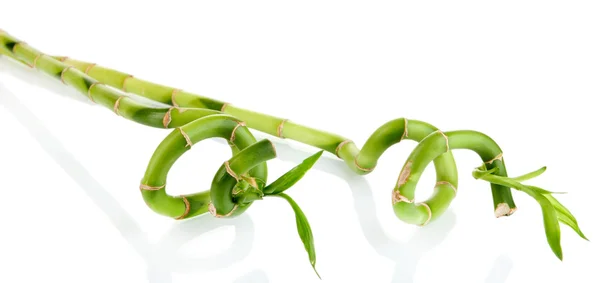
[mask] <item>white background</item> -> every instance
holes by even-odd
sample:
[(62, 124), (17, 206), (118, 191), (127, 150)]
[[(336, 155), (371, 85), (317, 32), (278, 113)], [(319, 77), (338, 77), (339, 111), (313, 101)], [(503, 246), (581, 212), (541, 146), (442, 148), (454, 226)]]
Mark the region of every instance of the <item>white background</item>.
[[(289, 191), (306, 213), (314, 232), (320, 281), (314, 275), (296, 231), (293, 213), (282, 199), (269, 199), (258, 202), (240, 218), (226, 220), (205, 217), (179, 222), (152, 213), (143, 202), (137, 187), (153, 150), (170, 131), (142, 126), (116, 116), (112, 111), (87, 102), (85, 96), (40, 73), (1, 57), (0, 62), (0, 160), (0, 282), (536, 282), (599, 282), (598, 175), (598, 96), (600, 89), (600, 11), (597, 1), (245, 1), (170, 1), (160, 4), (150, 1), (16, 1), (0, 3), (0, 28), (44, 52), (94, 62), (152, 80), (344, 135), (362, 145), (376, 127), (399, 116), (426, 121), (444, 130), (472, 129), (491, 135), (501, 145), (510, 175), (516, 176), (548, 165), (548, 172), (531, 182), (549, 190), (569, 192), (558, 197), (574, 213), (591, 242), (582, 240), (566, 226), (562, 226), (563, 263), (554, 257), (546, 242), (539, 205), (523, 193), (514, 193), (519, 210), (512, 217), (495, 219), (488, 183), (471, 178), (471, 170), (482, 162), (472, 151), (454, 151), (460, 173), (459, 194), (445, 215), (424, 229), (396, 220), (390, 204), (390, 193), (401, 167), (416, 143), (406, 142), (391, 148), (381, 159), (375, 172), (358, 178), (328, 153), (303, 180)], [(230, 156), (226, 144), (212, 140), (200, 143), (178, 161), (169, 175), (169, 193), (178, 194), (206, 190), (219, 165)], [(314, 152), (314, 148), (275, 138), (279, 157), (269, 163), (271, 181)], [(434, 172), (430, 166), (419, 184), (417, 198), (426, 199), (432, 191)]]

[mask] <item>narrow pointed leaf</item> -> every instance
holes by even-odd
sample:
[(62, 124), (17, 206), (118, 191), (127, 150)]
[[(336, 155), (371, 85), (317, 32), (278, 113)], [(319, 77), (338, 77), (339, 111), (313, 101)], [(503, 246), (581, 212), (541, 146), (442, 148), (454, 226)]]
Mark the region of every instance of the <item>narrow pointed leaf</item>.
[(496, 173), (499, 169), (497, 167), (487, 170), (484, 163), (484, 165), (481, 166), (474, 169), (473, 172), (473, 177), (476, 179), (480, 179), (488, 175)]
[(306, 159), (300, 164), (284, 174), (279, 178), (275, 181), (267, 186), (263, 190), (265, 194), (277, 194), (283, 192), (291, 187), (303, 177), (307, 171), (311, 169), (312, 167), (322, 155), (323, 151), (320, 151), (315, 154), (311, 156)]
[(520, 182), (521, 182), (532, 179), (543, 174), (546, 170), (546, 166), (543, 167), (537, 170), (520, 176), (511, 178), (515, 181)]
[(589, 240), (583, 233), (580, 229), (577, 221), (573, 214), (563, 205), (555, 198), (550, 195), (544, 195), (550, 202), (554, 207), (558, 214), (559, 221), (560, 221), (570, 227), (582, 238), (589, 241)]
[(555, 192), (546, 190), (539, 187), (527, 185), (527, 187), (535, 191), (540, 194), (544, 195), (559, 194), (566, 194), (566, 192)]
[(536, 187), (528, 186), (522, 184), (510, 178), (489, 174), (482, 176), (482, 179), (489, 182), (513, 188), (526, 193), (535, 199), (541, 206), (545, 231), (547, 241), (554, 254), (561, 260), (563, 259), (562, 250), (560, 243), (560, 224), (558, 218), (558, 214), (555, 208), (549, 199), (547, 197), (551, 195), (542, 193), (547, 191)]
[(543, 195), (533, 190), (526, 186), (521, 185), (520, 190), (528, 194), (534, 198), (540, 204), (542, 211), (545, 230), (547, 241), (555, 255), (561, 260), (563, 259), (562, 250), (560, 243), (560, 228), (557, 211), (547, 197), (549, 195)]
[(316, 263), (316, 255), (315, 251), (314, 240), (311, 228), (307, 219), (305, 215), (295, 201), (291, 197), (283, 193), (279, 193), (281, 194), (274, 195), (285, 199), (290, 204), (294, 211), (296, 219), (297, 230), (300, 237), (308, 254), (310, 262), (317, 276), (321, 279), (321, 278), (315, 267)]

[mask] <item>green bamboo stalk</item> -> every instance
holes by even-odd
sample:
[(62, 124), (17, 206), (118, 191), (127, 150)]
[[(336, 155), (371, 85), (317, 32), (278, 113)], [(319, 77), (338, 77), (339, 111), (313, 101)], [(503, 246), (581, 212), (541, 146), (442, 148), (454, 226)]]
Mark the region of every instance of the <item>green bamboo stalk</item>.
[[(116, 114), (129, 120), (151, 127), (173, 129), (157, 148), (149, 163), (145, 174), (140, 185), (140, 190), (146, 204), (156, 213), (178, 219), (186, 219), (209, 211), (211, 200), (219, 192), (232, 190), (234, 185), (226, 179), (213, 182), (210, 191), (178, 196), (172, 196), (166, 193), (166, 176), (173, 163), (194, 144), (202, 140), (215, 137), (226, 139), (230, 144), (233, 157), (229, 162), (241, 166), (238, 170), (246, 179), (259, 178), (263, 187), (267, 177), (266, 160), (274, 157), (274, 152), (267, 154), (265, 142), (257, 142), (253, 135), (241, 120), (221, 112), (204, 108), (189, 108), (174, 106), (162, 103), (149, 103), (127, 94), (86, 74), (73, 66), (55, 59), (4, 33), (0, 33), (0, 54), (6, 55), (55, 78), (85, 95), (93, 102), (111, 110)], [(234, 215), (230, 214), (233, 201), (230, 197), (229, 204), (222, 193), (216, 201), (224, 207), (219, 206), (218, 213), (225, 209), (230, 209), (222, 215), (235, 216), (242, 212), (250, 205), (245, 202)], [(111, 76), (112, 80), (105, 78), (111, 83), (119, 79)], [(214, 177), (217, 178), (222, 172), (221, 168)], [(270, 142), (268, 148), (274, 150)], [(244, 167), (252, 164), (251, 168)]]
[[(378, 159), (388, 148), (404, 139), (418, 141), (438, 129), (424, 122), (402, 118), (393, 120), (376, 129), (361, 150), (351, 139), (321, 130), (301, 125), (286, 119), (256, 112), (238, 107), (231, 104), (141, 79), (129, 74), (95, 64), (59, 56), (51, 57), (109, 86), (175, 107), (179, 107), (220, 111), (238, 118), (251, 128), (279, 138), (298, 141), (332, 153), (341, 159), (356, 173), (362, 175), (368, 174), (374, 170)], [(455, 196), (458, 187), (456, 167), (452, 153), (449, 152), (434, 163), (437, 175), (436, 192), (428, 200), (416, 204), (411, 201), (406, 213), (398, 216), (403, 221), (424, 225), (435, 219), (445, 211)], [(498, 217), (511, 215), (516, 209), (510, 188), (494, 184), (491, 184), (495, 215)], [(36, 58), (40, 53), (29, 50), (27, 44), (20, 48), (17, 40), (5, 35), (5, 53), (29, 65), (36, 65)], [(504, 172), (503, 164), (495, 162), (489, 166), (502, 166), (501, 171)], [(153, 113), (144, 113), (143, 117), (153, 115)]]
[[(541, 175), (543, 169), (514, 178), (508, 178), (500, 147), (489, 137), (482, 133), (471, 131), (444, 132), (425, 122), (400, 118), (388, 122), (375, 130), (361, 149), (350, 139), (321, 130), (301, 125), (285, 119), (241, 108), (227, 103), (174, 88), (139, 79), (129, 74), (93, 64), (68, 58), (45, 55), (6, 33), (0, 32), (0, 53), (8, 56), (33, 68), (37, 68), (88, 95), (89, 99), (114, 111), (125, 118), (153, 127), (176, 128), (158, 147), (149, 164), (141, 186), (145, 200), (152, 209), (161, 214), (180, 219), (209, 211), (217, 217), (228, 217), (241, 213), (255, 200), (262, 199), (266, 182), (266, 161), (275, 157), (275, 150), (268, 141), (256, 142), (248, 127), (279, 138), (295, 140), (335, 154), (355, 172), (362, 175), (372, 172), (379, 158), (389, 147), (406, 139), (419, 142), (402, 168), (392, 194), (392, 203), (396, 216), (407, 223), (425, 225), (436, 219), (447, 209), (457, 192), (458, 183), (456, 166), (451, 149), (469, 149), (477, 153), (484, 162), (485, 171), (480, 170), (474, 173), (474, 177), (490, 182), (495, 214), (498, 217), (511, 215), (517, 209), (512, 197), (511, 188), (526, 192), (542, 205), (548, 241), (556, 255), (562, 259), (558, 222), (562, 222), (582, 234), (575, 219), (557, 200), (543, 195), (552, 193), (536, 187), (523, 185), (519, 182)], [(177, 158), (195, 143), (209, 137), (229, 138), (234, 157), (223, 164), (215, 176), (209, 196), (206, 192), (179, 198), (168, 196), (164, 190), (168, 171)], [(430, 162), (434, 162), (437, 180), (434, 194), (425, 202), (415, 203), (414, 191), (421, 174)], [(283, 192), (286, 183), (292, 183), (314, 164), (315, 159), (308, 162), (306, 168), (296, 168), (278, 183), (282, 186), (268, 191)], [(156, 102), (158, 106), (142, 104), (121, 92), (142, 96)], [(313, 245), (308, 233), (302, 232), (303, 241), (308, 245)], [(306, 229), (303, 224), (299, 229)], [(296, 216), (302, 218), (301, 212)]]
[[(418, 142), (428, 134), (438, 130), (438, 129), (424, 122), (402, 118), (392, 120), (375, 130), (362, 149), (358, 149), (355, 143), (344, 137), (321, 130), (304, 126), (283, 118), (273, 116), (237, 107), (233, 105), (171, 87), (168, 87), (141, 79), (128, 74), (90, 63), (80, 61), (66, 57), (54, 57), (81, 70), (100, 80), (104, 80), (112, 86), (168, 104), (187, 107), (196, 107), (222, 111), (242, 120), (251, 128), (276, 137), (289, 139), (304, 143), (324, 150), (336, 155), (341, 159), (355, 172), (362, 175), (370, 173), (375, 167), (379, 158), (388, 148), (404, 139), (408, 139)], [(435, 162), (437, 175), (436, 193), (424, 202), (412, 205), (411, 212), (398, 217), (402, 220), (411, 223), (419, 222), (423, 225), (428, 223), (427, 219), (434, 220), (446, 210), (455, 196), (458, 185), (456, 168), (452, 153), (448, 153)], [(511, 215), (517, 209), (509, 189), (495, 184), (491, 184), (496, 217)], [(435, 204), (431, 212), (426, 206), (431, 203)], [(504, 166), (500, 163), (494, 165)]]

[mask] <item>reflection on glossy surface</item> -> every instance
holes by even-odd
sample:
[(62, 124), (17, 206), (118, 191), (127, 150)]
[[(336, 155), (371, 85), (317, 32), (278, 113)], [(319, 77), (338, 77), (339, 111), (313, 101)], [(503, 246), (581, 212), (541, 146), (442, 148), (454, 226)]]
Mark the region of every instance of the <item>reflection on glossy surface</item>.
[[(152, 245), (138, 224), (128, 213), (69, 151), (62, 144), (20, 100), (0, 83), (0, 104), (6, 107), (38, 142), (41, 146), (55, 161), (80, 187), (96, 205), (100, 209), (104, 212), (122, 236), (138, 253), (146, 262), (148, 266), (148, 282), (172, 282), (171, 272), (180, 272), (204, 270), (214, 270), (227, 267), (234, 263), (243, 259), (248, 255), (252, 247), (254, 232), (254, 225), (250, 217), (246, 215), (231, 219), (217, 219), (208, 215), (185, 221), (179, 221), (174, 223), (172, 228), (165, 234), (157, 244)], [(233, 244), (226, 252), (207, 259), (185, 258), (178, 253), (180, 247), (201, 235), (224, 226), (235, 226), (235, 238)], [(254, 277), (266, 283), (259, 271), (245, 275), (241, 277), (251, 281), (243, 282), (255, 282)], [(20, 72), (21, 75), (27, 75), (27, 72)]]
[[(123, 237), (148, 264), (148, 282), (172, 282), (172, 272), (206, 271), (221, 269), (245, 258), (250, 253), (254, 239), (254, 225), (251, 218), (244, 214), (234, 219), (216, 219), (207, 215), (180, 222), (175, 222), (170, 230), (154, 245), (149, 242), (147, 236), (136, 222), (84, 167), (39, 120), (34, 114), (0, 83), (0, 103), (8, 109), (39, 143), (44, 150), (60, 165), (88, 196), (107, 216)], [(355, 175), (339, 160), (321, 158), (313, 168), (339, 177), (347, 182), (351, 190), (361, 229), (368, 243), (379, 254), (395, 262), (395, 267), (392, 282), (414, 282), (415, 274), (420, 258), (443, 242), (445, 238), (455, 225), (455, 215), (450, 209), (437, 221), (420, 229), (408, 242), (399, 242), (389, 238), (385, 233), (376, 215), (376, 210), (371, 187), (364, 177)], [(235, 238), (231, 247), (226, 251), (209, 259), (185, 257), (179, 252), (179, 248), (201, 235), (224, 226), (235, 226)], [(24, 67), (0, 56), (0, 70), (29, 83), (85, 103), (89, 103), (86, 98), (51, 78)], [(495, 261), (484, 281), (490, 283), (500, 283), (506, 280), (512, 267), (512, 260), (505, 256), (500, 256)], [(294, 149), (287, 143), (275, 139), (279, 159), (299, 163), (313, 153)], [(270, 282), (264, 270), (252, 270), (234, 281), (237, 283), (250, 282)]]
[[(381, 255), (396, 263), (392, 282), (414, 282), (415, 273), (421, 257), (443, 242), (445, 238), (456, 224), (456, 218), (451, 208), (436, 221), (418, 230), (409, 241), (402, 243), (388, 237), (385, 233), (376, 215), (376, 209), (371, 187), (363, 176), (358, 176), (349, 170), (343, 162), (336, 159), (322, 158), (313, 166), (313, 170), (319, 170), (336, 176), (346, 181), (350, 187), (359, 222), (364, 235), (369, 244)], [(508, 276), (513, 263), (509, 257), (499, 257), (495, 262), (485, 282), (504, 282)], [(293, 149), (288, 143), (277, 142), (278, 158), (295, 163), (300, 162), (313, 153)]]

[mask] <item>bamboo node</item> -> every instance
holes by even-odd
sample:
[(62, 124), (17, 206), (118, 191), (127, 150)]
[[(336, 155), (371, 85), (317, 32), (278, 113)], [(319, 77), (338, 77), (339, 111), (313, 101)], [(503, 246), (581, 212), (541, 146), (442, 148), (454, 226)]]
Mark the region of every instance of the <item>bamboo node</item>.
[(93, 102), (95, 103), (95, 102), (91, 94), (91, 92), (94, 86), (101, 84), (103, 83), (98, 82), (94, 82), (89, 88), (87, 94), (88, 94), (88, 98)]
[(340, 157), (338, 153), (342, 148), (342, 147), (348, 143), (353, 142), (350, 140), (345, 140), (343, 141), (339, 144), (338, 145), (335, 150), (335, 152), (336, 156)]
[(431, 209), (428, 204), (424, 203), (419, 203), (416, 205), (424, 206), (426, 209), (428, 213), (428, 217), (426, 221), (422, 224), (418, 225), (421, 226), (426, 226), (430, 221), (432, 217), (432, 213)]
[(436, 187), (440, 186), (441, 185), (447, 185), (451, 187), (454, 191), (455, 195), (457, 194), (457, 188), (451, 183), (447, 181), (438, 181), (435, 186)]
[(27, 45), (27, 43), (23, 41), (22, 41), (15, 43), (12, 48), (11, 51), (14, 55), (17, 46), (22, 45)]
[(228, 174), (238, 181), (239, 181), (239, 177), (237, 175), (230, 167), (229, 161), (224, 162), (225, 168)]
[(176, 218), (174, 219), (180, 220), (186, 217), (188, 214), (190, 210), (190, 204), (189, 202), (185, 196), (181, 196), (183, 201), (185, 205), (185, 210), (183, 214)]
[(241, 126), (246, 126), (246, 125), (242, 120), (240, 123), (239, 121), (232, 131), (230, 139), (229, 138), (230, 143), (234, 143), (235, 139), (235, 134), (237, 129)]
[(448, 136), (443, 132), (440, 130), (436, 131), (441, 134), (445, 139), (446, 145), (446, 152), (449, 152), (450, 151), (449, 142)]
[(410, 200), (406, 197), (401, 194), (400, 191), (396, 190), (393, 190), (392, 193), (392, 204), (394, 205), (400, 202), (413, 203), (414, 201), (415, 200)]
[(224, 103), (221, 108), (220, 111), (223, 112), (224, 112), (226, 107), (229, 106), (230, 103)]
[(186, 147), (190, 146), (189, 147), (191, 148), (192, 147), (192, 143), (188, 135), (184, 132), (182, 128), (178, 128), (182, 136), (183, 136), (186, 141)]
[(62, 62), (66, 61), (69, 57), (65, 56), (61, 56), (63, 57), (60, 57), (59, 61)]
[(164, 185), (157, 187), (151, 186), (144, 184), (140, 184), (140, 190), (157, 191), (162, 189), (165, 188), (165, 185)]
[(283, 129), (285, 122), (289, 121), (287, 119), (283, 119), (279, 125), (277, 129), (277, 136), (280, 138), (284, 138), (282, 139), (286, 138), (283, 136)]
[(95, 65), (96, 67), (96, 63), (93, 63), (91, 64), (87, 67), (86, 68), (84, 72), (86, 74), (86, 76)]
[(120, 116), (119, 109), (120, 104), (120, 100), (126, 96), (120, 96), (116, 101), (113, 107), (113, 111), (118, 115)]
[(408, 138), (408, 119), (406, 118), (404, 118), (404, 130), (403, 134), (400, 139), (400, 140), (404, 140), (402, 139)]
[(399, 187), (405, 184), (408, 180), (410, 176), (412, 164), (412, 161), (408, 161), (400, 173), (398, 178), (396, 187)]
[(219, 218), (228, 217), (232, 215), (234, 211), (238, 208), (238, 204), (235, 204), (231, 211), (225, 215), (219, 215), (216, 211), (216, 209), (213, 203), (211, 202), (208, 206), (208, 210), (214, 217)]
[(215, 208), (213, 203), (211, 201), (208, 206), (208, 210), (211, 215), (215, 216), (217, 215), (216, 210), (216, 208)]
[(45, 54), (41, 53), (39, 54), (35, 57), (31, 66), (29, 67), (33, 68), (37, 68), (37, 61), (38, 61), (40, 57), (44, 55)]
[(500, 153), (496, 156), (490, 160), (485, 162), (487, 164), (491, 164), (495, 161), (498, 160), (502, 160), (503, 156), (503, 153), (502, 152)]
[(130, 79), (134, 77), (133, 75), (127, 75), (129, 76), (125, 77), (124, 81), (123, 79), (122, 90), (123, 92), (127, 92), (126, 89), (126, 82)]
[(366, 172), (370, 172), (374, 170), (374, 168), (364, 168), (359, 165), (357, 160), (358, 154), (354, 159), (354, 163), (357, 168), (362, 171)]
[(65, 81), (64, 80), (64, 74), (70, 69), (74, 67), (72, 66), (68, 66), (62, 70), (60, 78), (62, 83), (66, 85)]
[(179, 106), (176, 101), (175, 98), (176, 98), (176, 94), (177, 94), (183, 90), (180, 89), (173, 89), (173, 90), (171, 94), (171, 101), (173, 106), (178, 107), (179, 107)]
[(170, 107), (165, 114), (162, 121), (164, 127), (167, 128), (170, 123), (172, 118), (171, 117), (171, 112), (174, 107)]

